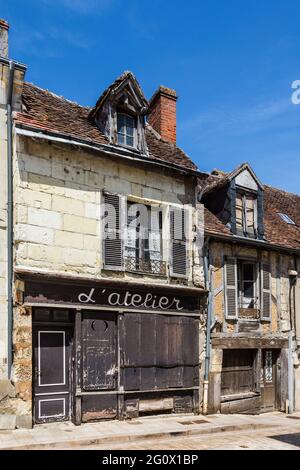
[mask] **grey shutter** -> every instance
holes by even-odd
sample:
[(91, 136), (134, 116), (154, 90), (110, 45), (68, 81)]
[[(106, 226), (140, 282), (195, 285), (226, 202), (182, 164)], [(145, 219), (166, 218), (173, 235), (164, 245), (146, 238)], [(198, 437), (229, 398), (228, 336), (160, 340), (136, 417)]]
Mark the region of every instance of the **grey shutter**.
[(271, 316), (271, 278), (270, 265), (266, 263), (263, 263), (261, 267), (261, 315), (262, 319), (270, 320)]
[(237, 231), (236, 214), (236, 184), (234, 179), (233, 179), (230, 184), (228, 192), (228, 195), (230, 199), (231, 211), (230, 226), (231, 224), (231, 232), (235, 235)]
[(173, 277), (187, 277), (187, 244), (185, 234), (186, 227), (187, 221), (187, 212), (184, 208), (170, 207), (170, 246), (171, 250), (170, 257), (170, 275)]
[(264, 193), (263, 189), (259, 188), (258, 190), (257, 197), (257, 225), (258, 239), (264, 240)]
[(225, 273), (226, 287), (225, 291), (226, 303), (225, 301), (226, 307), (226, 318), (231, 319), (236, 319), (238, 315), (238, 296), (237, 273), (237, 260), (234, 258), (227, 258), (225, 266)]
[(122, 203), (122, 197), (116, 194), (104, 193), (104, 221), (103, 234), (104, 238), (103, 243), (103, 248), (104, 268), (115, 270), (123, 270), (123, 252), (122, 229), (123, 222), (121, 205)]

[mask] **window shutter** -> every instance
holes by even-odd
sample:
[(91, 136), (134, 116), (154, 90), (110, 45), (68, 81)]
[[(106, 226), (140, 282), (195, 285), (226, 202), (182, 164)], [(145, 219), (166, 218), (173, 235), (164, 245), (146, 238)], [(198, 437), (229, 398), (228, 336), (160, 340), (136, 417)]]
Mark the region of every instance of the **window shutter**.
[(104, 236), (103, 247), (104, 268), (115, 270), (123, 270), (123, 243), (122, 236), (123, 216), (124, 212), (122, 209), (123, 198), (119, 195), (116, 194), (104, 193), (104, 215), (103, 238)]
[(270, 265), (265, 263), (262, 264), (261, 273), (261, 315), (262, 319), (270, 320), (271, 316), (271, 274)]
[(160, 261), (162, 257), (161, 228), (160, 218), (161, 216), (161, 208), (151, 208), (151, 216), (149, 236), (149, 256), (150, 260), (156, 260)]
[(263, 189), (259, 188), (258, 190), (257, 197), (257, 226), (258, 238), (262, 240), (264, 239), (264, 193)]
[(231, 229), (232, 233), (236, 234), (237, 230), (236, 210), (236, 199), (237, 195), (236, 186), (235, 180), (233, 179), (230, 184), (229, 188), (228, 193), (230, 199), (231, 211), (231, 216), (230, 221)]
[(237, 318), (238, 314), (238, 297), (237, 274), (237, 260), (234, 258), (227, 258), (225, 266), (225, 270), (226, 290), (225, 288), (226, 296), (226, 318), (233, 319)]
[(170, 209), (170, 275), (173, 277), (187, 277), (187, 244), (185, 235), (186, 233), (187, 217), (188, 215), (186, 210), (182, 208), (172, 207)]

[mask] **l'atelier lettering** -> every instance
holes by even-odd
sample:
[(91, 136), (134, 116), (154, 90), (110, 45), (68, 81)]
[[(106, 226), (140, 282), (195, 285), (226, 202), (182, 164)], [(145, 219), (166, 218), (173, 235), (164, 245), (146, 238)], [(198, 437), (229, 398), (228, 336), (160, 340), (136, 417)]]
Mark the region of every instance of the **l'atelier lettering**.
[[(106, 303), (114, 307), (131, 307), (148, 309), (175, 310), (179, 311), (183, 310), (180, 300), (175, 297), (170, 298), (165, 296), (161, 296), (149, 293), (142, 294), (134, 293), (127, 291), (123, 293), (115, 292), (108, 292), (105, 288), (100, 291), (101, 297), (106, 296)], [(80, 293), (78, 296), (78, 301), (85, 304), (92, 303), (96, 303), (95, 296), (97, 292), (95, 288), (91, 288), (88, 294), (84, 293)]]

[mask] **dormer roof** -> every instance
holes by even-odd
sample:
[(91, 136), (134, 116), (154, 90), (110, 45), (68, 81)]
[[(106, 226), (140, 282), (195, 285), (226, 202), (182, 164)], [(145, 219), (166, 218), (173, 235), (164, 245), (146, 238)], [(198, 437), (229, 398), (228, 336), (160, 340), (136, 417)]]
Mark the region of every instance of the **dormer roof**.
[(101, 109), (108, 99), (114, 99), (120, 95), (125, 92), (129, 96), (137, 110), (141, 114), (145, 114), (148, 110), (149, 104), (143, 93), (143, 92), (134, 74), (130, 71), (125, 71), (108, 87), (104, 91), (100, 96), (95, 105), (91, 110), (89, 114), (89, 119), (93, 119)]

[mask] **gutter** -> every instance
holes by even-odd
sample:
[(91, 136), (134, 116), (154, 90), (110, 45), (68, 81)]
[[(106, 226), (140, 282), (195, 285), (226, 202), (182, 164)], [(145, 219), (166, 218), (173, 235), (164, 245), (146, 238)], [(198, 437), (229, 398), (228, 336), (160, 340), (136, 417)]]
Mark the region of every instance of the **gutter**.
[(12, 336), (13, 332), (13, 181), (13, 172), (12, 139), (12, 108), (13, 88), (15, 67), (15, 63), (10, 60), (9, 63), (9, 77), (7, 97), (7, 190), (8, 194), (7, 199), (7, 288), (8, 310), (8, 353), (7, 357), (8, 365), (8, 377), (10, 380), (13, 358), (13, 340)]
[(205, 231), (205, 236), (211, 238), (222, 241), (235, 244), (242, 244), (249, 245), (262, 248), (262, 249), (284, 252), (291, 254), (300, 254), (300, 249), (284, 247), (279, 245), (272, 244), (262, 240), (253, 239), (241, 237), (234, 235), (228, 235), (218, 234), (209, 231)]
[(40, 130), (17, 122), (16, 125), (16, 134), (33, 138), (38, 138), (65, 144), (73, 145), (99, 152), (115, 157), (119, 157), (136, 162), (140, 162), (157, 165), (166, 168), (175, 170), (188, 175), (200, 176), (204, 174), (198, 170), (189, 169), (173, 163), (167, 163), (160, 159), (150, 159), (149, 157), (140, 155), (135, 152), (108, 144), (91, 144), (90, 141), (73, 137), (69, 137), (56, 132)]
[(13, 62), (14, 66), (15, 69), (19, 71), (25, 72), (27, 70), (27, 66), (24, 64), (16, 61), (12, 61), (9, 59), (5, 57), (0, 56), (0, 64), (4, 65), (9, 67), (11, 62)]

